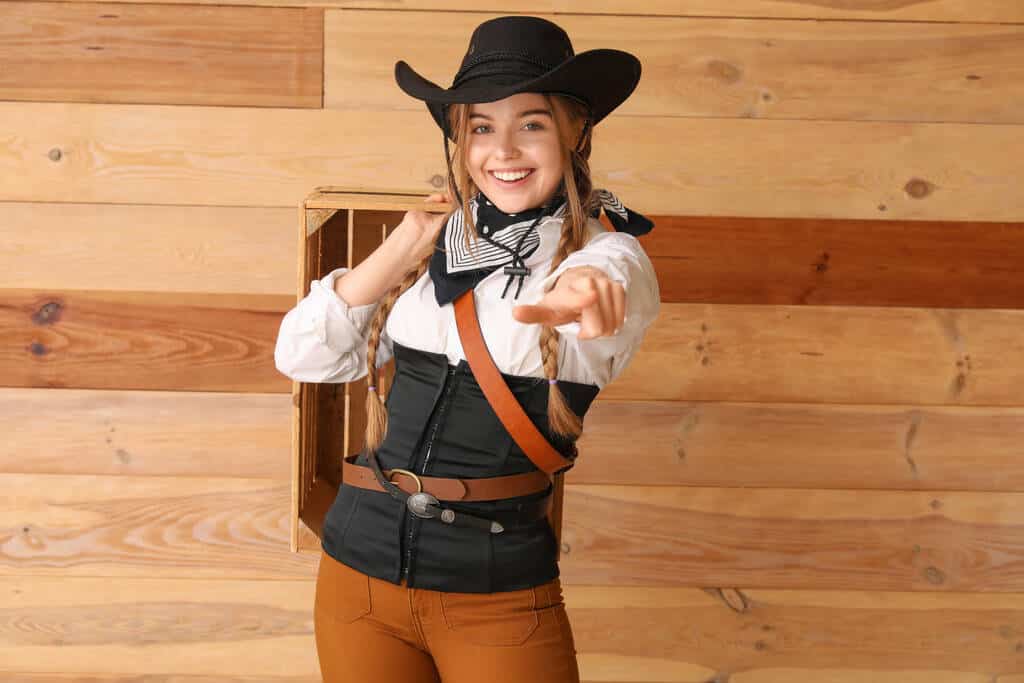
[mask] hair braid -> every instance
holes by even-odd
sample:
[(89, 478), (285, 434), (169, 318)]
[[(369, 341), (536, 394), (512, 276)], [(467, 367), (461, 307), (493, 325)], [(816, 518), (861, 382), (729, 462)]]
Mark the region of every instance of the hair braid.
[(399, 296), (419, 279), (427, 269), (431, 258), (429, 254), (414, 268), (408, 271), (402, 281), (387, 292), (376, 310), (369, 327), (366, 356), (367, 370), (367, 387), (375, 386), (376, 390), (368, 390), (365, 405), (367, 420), (365, 438), (367, 449), (375, 451), (382, 442), (387, 429), (387, 412), (384, 405), (385, 388), (383, 385), (384, 375), (377, 370), (376, 363), (377, 350), (386, 319)]
[[(558, 246), (552, 261), (549, 273), (553, 273), (569, 254), (581, 248), (586, 240), (588, 219), (597, 199), (593, 191), (588, 159), (591, 151), (591, 129), (588, 125), (578, 151), (575, 143), (584, 114), (574, 102), (566, 101), (568, 111), (558, 113), (557, 98), (549, 97), (556, 112), (564, 149), (568, 152), (569, 162), (563, 172), (569, 215), (564, 219)], [(548, 404), (548, 420), (551, 431), (575, 439), (582, 433), (582, 420), (569, 406), (557, 383), (549, 383)], [(540, 335), (540, 350), (545, 376), (550, 380), (557, 379), (560, 333), (552, 327), (544, 325)]]

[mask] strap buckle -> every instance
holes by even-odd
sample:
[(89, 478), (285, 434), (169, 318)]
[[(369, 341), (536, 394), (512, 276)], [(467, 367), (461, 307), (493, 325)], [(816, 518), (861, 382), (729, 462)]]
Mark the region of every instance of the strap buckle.
[(417, 493), (423, 492), (423, 487), (421, 479), (413, 472), (406, 469), (395, 468), (393, 469), (384, 470), (383, 472), (389, 482), (391, 482), (393, 473), (400, 473), (412, 477), (417, 486)]
[[(421, 479), (413, 472), (405, 469), (397, 468), (383, 471), (390, 482), (393, 473), (404, 474), (413, 478), (417, 486), (417, 491), (407, 497), (405, 503), (410, 512), (417, 517), (424, 519), (431, 519), (437, 517), (440, 504), (439, 500), (431, 494), (424, 492)], [(443, 520), (450, 523), (453, 519), (444, 519), (445, 515), (441, 514)], [(451, 513), (449, 517), (453, 518), (455, 514)]]

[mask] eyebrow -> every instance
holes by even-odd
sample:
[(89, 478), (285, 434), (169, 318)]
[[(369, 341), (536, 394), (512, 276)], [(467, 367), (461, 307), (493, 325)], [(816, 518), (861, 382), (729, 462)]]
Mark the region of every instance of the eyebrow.
[[(546, 109), (531, 109), (519, 113), (519, 118), (525, 117), (530, 115), (539, 114), (543, 114), (551, 116), (550, 110)], [(475, 118), (482, 118), (488, 120), (492, 120), (491, 117), (481, 113), (471, 113), (469, 117), (470, 119)]]

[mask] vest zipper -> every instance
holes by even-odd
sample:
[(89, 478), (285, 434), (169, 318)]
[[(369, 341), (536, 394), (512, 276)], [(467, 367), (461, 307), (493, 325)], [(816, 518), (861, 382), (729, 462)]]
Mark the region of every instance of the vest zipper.
[[(452, 379), (458, 368), (449, 365), (446, 376), (444, 393), (432, 423), (428, 425), (429, 435), (426, 445), (426, 451), (422, 465), (418, 474), (425, 476), (430, 456), (433, 442), (442, 420), (453, 384)], [(419, 520), (407, 508), (405, 512), (408, 531), (406, 542), (406, 552), (403, 558), (401, 576), (407, 580), (409, 579), (411, 568), (414, 526)]]

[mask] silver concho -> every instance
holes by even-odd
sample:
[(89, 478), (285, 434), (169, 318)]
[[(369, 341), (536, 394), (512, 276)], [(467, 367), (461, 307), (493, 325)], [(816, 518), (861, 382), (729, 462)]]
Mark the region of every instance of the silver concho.
[(406, 504), (411, 513), (416, 516), (421, 518), (428, 519), (435, 517), (435, 513), (427, 506), (432, 505), (439, 505), (438, 499), (430, 494), (425, 492), (418, 492), (410, 495), (406, 500)]

